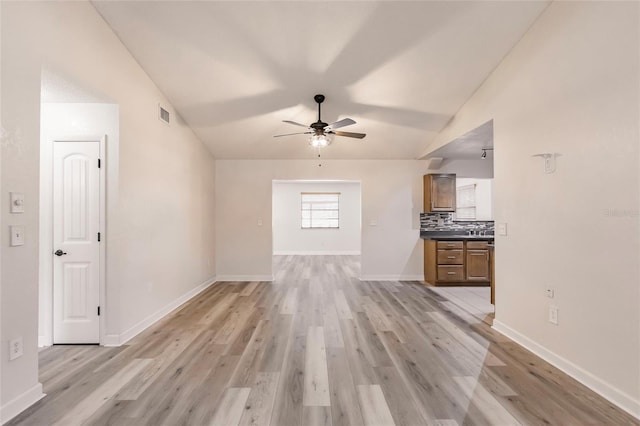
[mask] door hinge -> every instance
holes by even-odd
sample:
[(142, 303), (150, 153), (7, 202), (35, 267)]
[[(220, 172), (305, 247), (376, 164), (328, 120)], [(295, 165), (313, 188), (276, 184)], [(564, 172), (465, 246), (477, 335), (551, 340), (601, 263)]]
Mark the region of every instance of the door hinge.
[(99, 243), (101, 240), (101, 234), (99, 231), (97, 234), (97, 239)]
[(100, 310), (100, 306), (98, 306), (97, 309), (97, 315), (100, 316), (101, 311)]
[(101, 168), (101, 159), (98, 159), (98, 168)]

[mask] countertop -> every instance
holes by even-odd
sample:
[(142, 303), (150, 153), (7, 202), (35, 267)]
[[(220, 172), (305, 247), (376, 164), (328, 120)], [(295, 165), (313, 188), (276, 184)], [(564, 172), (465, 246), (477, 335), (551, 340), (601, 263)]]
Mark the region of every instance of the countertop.
[(445, 231), (435, 231), (429, 232), (421, 231), (420, 235), (421, 239), (426, 240), (456, 241), (494, 241), (494, 235), (476, 235), (458, 234), (452, 233)]

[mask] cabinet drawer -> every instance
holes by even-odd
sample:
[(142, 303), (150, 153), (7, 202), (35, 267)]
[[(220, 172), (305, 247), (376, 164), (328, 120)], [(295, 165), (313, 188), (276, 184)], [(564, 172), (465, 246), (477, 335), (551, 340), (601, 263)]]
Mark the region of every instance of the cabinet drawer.
[(463, 249), (463, 241), (437, 241), (437, 249)]
[(462, 265), (453, 265), (449, 266), (437, 266), (438, 274), (438, 281), (464, 281), (464, 273), (463, 269), (464, 269)]
[(467, 241), (467, 249), (488, 249), (488, 241)]
[(438, 250), (437, 255), (437, 264), (442, 265), (462, 265), (464, 262), (463, 249), (452, 249), (450, 250)]

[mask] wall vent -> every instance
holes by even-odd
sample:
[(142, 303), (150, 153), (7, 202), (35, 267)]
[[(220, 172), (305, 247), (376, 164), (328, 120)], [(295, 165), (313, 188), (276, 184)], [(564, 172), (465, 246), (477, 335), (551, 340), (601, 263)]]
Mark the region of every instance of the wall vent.
[(165, 122), (163, 123), (169, 124), (170, 122), (170, 115), (169, 111), (165, 109), (161, 106), (159, 104), (159, 117), (160, 121)]

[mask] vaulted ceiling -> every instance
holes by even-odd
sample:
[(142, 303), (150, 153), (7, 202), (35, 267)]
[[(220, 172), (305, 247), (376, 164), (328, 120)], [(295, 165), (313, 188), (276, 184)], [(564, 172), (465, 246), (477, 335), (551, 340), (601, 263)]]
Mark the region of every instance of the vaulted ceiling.
[(415, 158), (424, 152), (431, 141), (520, 39), (547, 5), (541, 1), (427, 1), (423, 2), (377, 1), (338, 2), (330, 1), (224, 1), (92, 1), (95, 7), (184, 119), (217, 158), (313, 158), (314, 154), (304, 135), (273, 139), (276, 134), (297, 132), (301, 129), (281, 122), (286, 119), (308, 124), (318, 119), (313, 94), (322, 93), (327, 98), (323, 106), (323, 121), (330, 122), (346, 117), (354, 119), (358, 124), (340, 130), (368, 133), (364, 140), (337, 137), (321, 154), (326, 158)]

